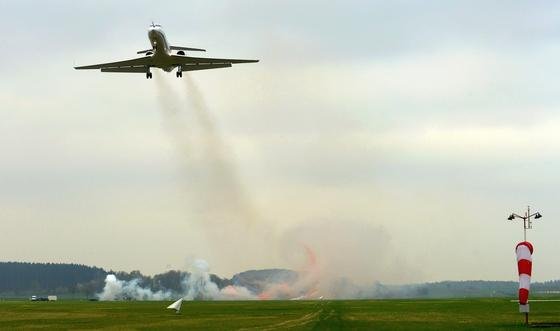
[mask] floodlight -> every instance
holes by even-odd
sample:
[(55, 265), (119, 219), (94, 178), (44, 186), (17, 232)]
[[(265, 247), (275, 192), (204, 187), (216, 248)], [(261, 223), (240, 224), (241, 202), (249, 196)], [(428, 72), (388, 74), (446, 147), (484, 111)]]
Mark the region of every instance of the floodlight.
[(535, 215), (535, 219), (538, 219), (542, 217), (542, 215), (541, 214), (537, 212)]
[(510, 220), (514, 220), (515, 217), (514, 214), (512, 214), (506, 219)]

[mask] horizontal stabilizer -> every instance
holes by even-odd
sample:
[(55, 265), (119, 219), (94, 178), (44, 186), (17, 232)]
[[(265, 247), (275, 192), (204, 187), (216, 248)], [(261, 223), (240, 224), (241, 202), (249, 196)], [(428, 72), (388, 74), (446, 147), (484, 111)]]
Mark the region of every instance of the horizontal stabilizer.
[(200, 51), (204, 52), (206, 51), (205, 49), (193, 48), (186, 47), (174, 46), (170, 46), (170, 49), (173, 50), (193, 51)]

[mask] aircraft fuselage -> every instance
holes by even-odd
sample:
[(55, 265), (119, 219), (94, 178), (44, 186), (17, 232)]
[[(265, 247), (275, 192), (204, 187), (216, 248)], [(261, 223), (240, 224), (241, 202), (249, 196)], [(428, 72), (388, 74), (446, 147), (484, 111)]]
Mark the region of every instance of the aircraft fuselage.
[(148, 37), (152, 46), (154, 50), (153, 59), (156, 66), (168, 72), (172, 70), (176, 66), (171, 64), (172, 60), (171, 56), (172, 54), (170, 46), (163, 31), (161, 27), (157, 26), (150, 26), (148, 30)]

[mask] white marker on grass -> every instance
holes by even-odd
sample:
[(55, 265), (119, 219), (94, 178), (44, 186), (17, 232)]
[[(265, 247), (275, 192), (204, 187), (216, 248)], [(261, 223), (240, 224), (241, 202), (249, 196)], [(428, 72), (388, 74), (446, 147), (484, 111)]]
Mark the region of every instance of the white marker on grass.
[(173, 303), (166, 308), (168, 309), (172, 309), (176, 310), (177, 315), (180, 312), (181, 306), (183, 299), (184, 298), (181, 298)]

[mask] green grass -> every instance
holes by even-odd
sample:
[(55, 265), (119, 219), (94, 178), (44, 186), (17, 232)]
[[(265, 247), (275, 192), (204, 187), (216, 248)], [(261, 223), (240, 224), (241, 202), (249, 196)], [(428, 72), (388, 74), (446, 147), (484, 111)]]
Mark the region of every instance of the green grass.
[[(96, 329), (135, 330), (270, 330), (286, 329), (293, 330), (337, 330), (341, 329), (378, 330), (478, 330), (486, 329), (524, 330), (522, 315), (517, 312), (517, 304), (505, 299), (467, 299), (463, 300), (361, 300), (351, 301), (256, 301), (234, 302), (184, 302), (181, 313), (177, 314), (164, 308), (172, 302), (103, 302), (71, 301), (45, 302), (13, 301), (0, 301), (0, 329), (25, 329), (32, 328), (64, 330)], [(551, 323), (560, 322), (560, 302), (534, 302), (531, 306), (531, 323)]]

